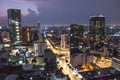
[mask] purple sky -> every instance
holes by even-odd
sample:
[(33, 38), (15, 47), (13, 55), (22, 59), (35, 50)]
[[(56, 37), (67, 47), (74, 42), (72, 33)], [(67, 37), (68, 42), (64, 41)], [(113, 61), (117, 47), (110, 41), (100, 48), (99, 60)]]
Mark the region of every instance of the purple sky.
[(84, 24), (88, 24), (90, 16), (92, 16), (102, 14), (102, 15), (106, 16), (106, 23), (109, 24), (120, 24), (120, 0), (0, 0), (0, 25), (7, 25), (7, 9), (12, 8), (14, 8), (21, 9), (22, 15), (22, 24), (24, 25), (33, 24), (31, 25), (36, 25), (39, 20), (41, 23), (42, 24), (69, 24), (73, 23)]

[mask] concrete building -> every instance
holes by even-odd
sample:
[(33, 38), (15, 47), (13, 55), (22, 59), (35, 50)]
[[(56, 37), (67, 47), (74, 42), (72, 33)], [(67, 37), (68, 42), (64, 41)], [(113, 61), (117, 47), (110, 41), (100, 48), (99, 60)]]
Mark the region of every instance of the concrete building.
[(47, 49), (47, 45), (46, 42), (35, 42), (33, 43), (34, 45), (34, 51), (35, 55), (33, 56), (40, 56), (44, 54), (44, 50)]
[(87, 54), (77, 54), (77, 56), (71, 56), (71, 60), (70, 58), (71, 61), (70, 61), (73, 67), (74, 66), (79, 66), (80, 65), (81, 66), (86, 64), (90, 64), (93, 63), (93, 55)]

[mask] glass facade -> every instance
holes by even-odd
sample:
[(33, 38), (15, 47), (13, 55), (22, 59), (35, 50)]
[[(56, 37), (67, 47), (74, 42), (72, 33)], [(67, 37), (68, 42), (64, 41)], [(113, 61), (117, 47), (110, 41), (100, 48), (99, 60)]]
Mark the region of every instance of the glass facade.
[(70, 52), (71, 54), (78, 53), (82, 53), (83, 47), (83, 26), (81, 25), (74, 24), (70, 25), (70, 40), (69, 38), (70, 42)]
[(7, 14), (8, 12), (8, 22), (10, 30), (11, 41), (20, 41), (21, 39), (21, 11), (18, 9), (8, 9)]
[(90, 26), (90, 37), (91, 43), (91, 47), (93, 47), (97, 44), (104, 41), (105, 37), (105, 17), (103, 16), (94, 16), (90, 18), (90, 24), (89, 22)]

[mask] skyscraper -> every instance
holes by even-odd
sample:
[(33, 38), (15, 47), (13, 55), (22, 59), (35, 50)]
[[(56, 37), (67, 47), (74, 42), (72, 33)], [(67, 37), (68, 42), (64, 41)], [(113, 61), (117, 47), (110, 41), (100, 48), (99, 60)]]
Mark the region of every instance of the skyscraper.
[(23, 43), (27, 43), (31, 42), (31, 27), (29, 26), (26, 26), (22, 27), (22, 41)]
[(70, 55), (74, 54), (75, 53), (82, 53), (83, 51), (83, 26), (81, 25), (75, 24), (71, 24), (70, 27)]
[(91, 44), (91, 48), (92, 48), (96, 47), (94, 46), (104, 41), (105, 35), (105, 17), (101, 15), (97, 16), (92, 16), (89, 21), (90, 29), (90, 36)]
[(18, 9), (9, 9), (7, 10), (8, 16), (8, 23), (10, 30), (10, 35), (13, 42), (16, 41), (20, 41), (21, 39), (21, 11)]

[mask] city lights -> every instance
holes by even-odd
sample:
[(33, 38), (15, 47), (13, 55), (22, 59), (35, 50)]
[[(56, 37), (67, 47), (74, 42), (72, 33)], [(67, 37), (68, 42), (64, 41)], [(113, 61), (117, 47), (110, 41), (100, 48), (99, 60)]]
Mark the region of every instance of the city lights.
[(69, 0), (69, 2), (65, 0), (25, 0), (0, 0), (1, 5), (0, 14), (0, 80), (14, 80), (30, 80), (120, 80), (120, 22), (119, 24), (120, 18), (119, 1), (93, 0), (95, 1), (87, 0), (78, 0), (72, 1), (74, 0)]

